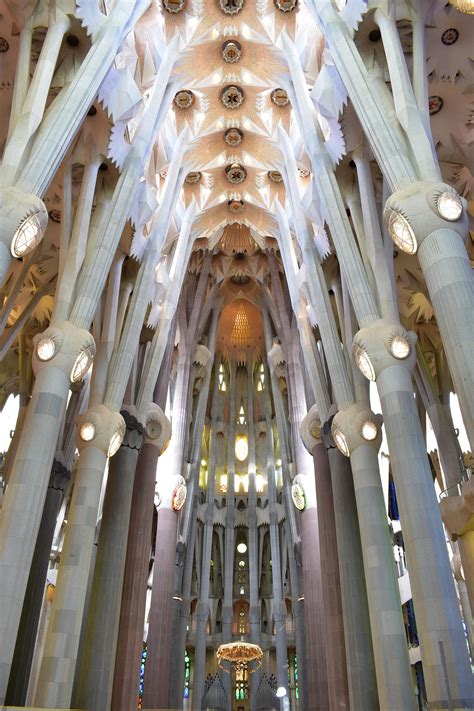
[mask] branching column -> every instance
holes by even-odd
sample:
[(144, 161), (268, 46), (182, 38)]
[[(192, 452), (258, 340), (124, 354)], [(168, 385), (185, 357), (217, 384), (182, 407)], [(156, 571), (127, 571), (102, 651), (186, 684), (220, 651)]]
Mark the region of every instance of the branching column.
[(210, 564), (212, 552), (213, 526), (215, 491), (215, 475), (217, 444), (216, 422), (219, 415), (219, 382), (218, 375), (220, 359), (216, 358), (214, 365), (214, 380), (211, 410), (211, 441), (209, 455), (209, 470), (206, 495), (206, 507), (200, 581), (200, 592), (196, 615), (197, 621), (193, 693), (193, 711), (200, 711), (204, 692), (207, 639), (207, 627), (209, 620)]
[(165, 456), (169, 457), (169, 472), (162, 471), (158, 484), (161, 503), (159, 508), (155, 547), (155, 557), (147, 645), (147, 675), (144, 687), (143, 702), (145, 708), (170, 708), (169, 703), (172, 659), (171, 655), (173, 630), (172, 619), (178, 514), (173, 508), (174, 489), (182, 476), (183, 466), (183, 453), (186, 435), (188, 410), (188, 387), (191, 365), (191, 355), (184, 341), (181, 345), (177, 363), (177, 373), (172, 412), (172, 436), (169, 451)]
[[(234, 567), (235, 547), (235, 510), (234, 505), (235, 501), (234, 490), (235, 462), (235, 436), (237, 412), (236, 405), (236, 363), (234, 359), (230, 363), (229, 396), (229, 420), (227, 434), (228, 439), (227, 462), (226, 524), (225, 529), (224, 576), (224, 596), (222, 610), (222, 643), (232, 642), (233, 602)], [(228, 709), (232, 710), (232, 675), (225, 675), (224, 684), (228, 696), (227, 701)], [(253, 563), (249, 557), (250, 567)]]

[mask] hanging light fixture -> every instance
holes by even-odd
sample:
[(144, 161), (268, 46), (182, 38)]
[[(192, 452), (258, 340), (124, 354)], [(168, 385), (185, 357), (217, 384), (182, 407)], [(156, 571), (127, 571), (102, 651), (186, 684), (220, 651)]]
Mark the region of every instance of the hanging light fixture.
[(451, 5), (457, 10), (463, 13), (468, 14), (474, 14), (474, 0), (448, 0), (450, 5)]
[[(216, 653), (217, 660), (219, 668), (230, 674), (230, 670), (239, 671), (249, 670), (251, 674), (262, 666), (263, 653), (261, 647), (258, 645), (243, 641), (238, 641), (220, 645)], [(225, 667), (226, 662), (230, 668)]]

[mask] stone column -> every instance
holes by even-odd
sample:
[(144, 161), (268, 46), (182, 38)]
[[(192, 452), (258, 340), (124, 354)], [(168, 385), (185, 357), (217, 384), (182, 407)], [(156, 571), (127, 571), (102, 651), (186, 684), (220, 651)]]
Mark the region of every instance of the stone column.
[(120, 437), (119, 444), (126, 426), (120, 414), (112, 412), (102, 404), (83, 414), (78, 421), (78, 444), (80, 454), (71, 503), (53, 604), (35, 696), (35, 705), (53, 708), (58, 707), (66, 708), (70, 705), (88, 580), (103, 474), (108, 453), (114, 438)]
[(361, 329), (353, 340), (356, 362), (368, 379), (376, 380), (381, 402), (400, 510), (400, 514), (423, 662), (429, 701), (434, 709), (445, 708), (447, 703), (455, 703), (455, 709), (474, 707), (474, 693), (471, 673), (440, 514), (413, 393), (411, 374), (415, 362), (414, 334), (407, 333), (400, 325), (381, 320), (370, 327)]
[(460, 495), (454, 495), (442, 498), (440, 504), (440, 508), (443, 521), (453, 541), (457, 542), (471, 609), (471, 614), (474, 609), (474, 478), (470, 478), (462, 487)]
[(2, 642), (0, 649), (0, 704), (4, 698), (30, 569), (58, 438), (63, 419), (72, 371), (79, 355), (93, 352), (93, 338), (85, 331), (77, 329), (70, 323), (65, 322), (55, 327), (49, 327), (37, 340), (36, 347), (51, 340), (55, 345), (52, 357), (47, 361), (39, 361), (36, 351), (33, 357), (33, 366), (36, 373), (36, 380), (22, 430), (17, 453), (4, 499), (0, 520), (1, 557), (0, 562), (0, 635)]
[(218, 313), (214, 311), (209, 340), (209, 359), (204, 381), (199, 394), (192, 432), (191, 467), (189, 479), (189, 492), (185, 507), (181, 530), (181, 534), (186, 546), (186, 557), (181, 588), (175, 591), (177, 600), (173, 613), (175, 622), (174, 626), (177, 630), (173, 646), (173, 656), (174, 662), (172, 670), (171, 687), (171, 699), (172, 707), (178, 709), (183, 707), (184, 658), (188, 625), (190, 614), (191, 588), (197, 524), (196, 515), (199, 492), (199, 479), (203, 432), (205, 423), (205, 415), (211, 380), (212, 361), (215, 348), (218, 317)]
[(381, 483), (377, 455), (381, 441), (380, 424), (369, 410), (357, 404), (335, 414), (332, 429), (333, 438), (340, 448), (342, 436), (346, 456), (350, 456), (359, 523), (370, 617), (380, 707), (415, 711), (416, 705), (413, 687), (407, 681), (411, 673), (393, 552)]
[(359, 528), (352, 475), (349, 461), (337, 450), (330, 434), (330, 427), (326, 424), (323, 429), (323, 441), (328, 451), (331, 474), (339, 568), (346, 654), (346, 659), (351, 709), (370, 709), (374, 711), (379, 709), (376, 675), (371, 636), (369, 613)]
[[(228, 439), (227, 458), (227, 479), (225, 539), (224, 568), (224, 596), (222, 608), (222, 643), (232, 642), (233, 602), (234, 568), (235, 552), (235, 506), (234, 485), (235, 463), (235, 437), (237, 412), (236, 403), (236, 363), (233, 359), (230, 363), (229, 394), (229, 420), (227, 434)], [(223, 680), (224, 687), (227, 694), (227, 709), (231, 711), (232, 707), (232, 675), (225, 674)], [(249, 420), (249, 413), (247, 408), (247, 419), (249, 428), (254, 425)]]
[(117, 643), (121, 598), (134, 477), (143, 432), (143, 428), (135, 417), (133, 407), (121, 411), (127, 427), (122, 445), (116, 455), (110, 461), (91, 593), (88, 611), (82, 657), (79, 661), (80, 667), (78, 688), (72, 703), (79, 708), (92, 708), (98, 711), (108, 711), (111, 702), (115, 654)]
[(156, 471), (159, 455), (167, 445), (171, 431), (169, 422), (159, 407), (152, 404), (147, 418), (144, 442), (138, 458), (133, 489), (123, 582), (114, 676), (111, 707), (115, 711), (128, 711), (136, 705), (138, 697), (139, 672), (143, 641), (147, 584), (149, 573), (153, 518)]
[(216, 358), (214, 365), (214, 381), (211, 411), (211, 441), (209, 455), (209, 475), (206, 496), (206, 507), (202, 553), (200, 594), (196, 612), (197, 622), (195, 653), (193, 696), (192, 707), (194, 711), (201, 711), (201, 705), (204, 692), (207, 638), (206, 628), (209, 618), (209, 582), (213, 532), (213, 522), (215, 491), (215, 474), (217, 439), (215, 428), (218, 415), (218, 375), (220, 359)]
[[(384, 212), (384, 217), (388, 231), (397, 246), (410, 254), (417, 252), (440, 332), (455, 390), (458, 396), (465, 426), (472, 448), (474, 448), (474, 360), (472, 356), (474, 349), (474, 281), (468, 255), (464, 244), (468, 231), (468, 218), (464, 203), (452, 187), (444, 183), (417, 182), (405, 190), (394, 193), (387, 201)], [(400, 230), (406, 235), (400, 240)]]
[(57, 517), (65, 489), (68, 485), (71, 477), (70, 473), (58, 460), (54, 460), (36, 545), (31, 566), (15, 649), (9, 683), (6, 698), (6, 704), (14, 706), (21, 706), (25, 704), (28, 687), (44, 593), (44, 587), (49, 564), (51, 550)]
[[(314, 462), (314, 472), (316, 489), (320, 551), (320, 559), (325, 628), (326, 652), (326, 660), (330, 709), (350, 709), (347, 674), (344, 629), (336, 531), (331, 475), (327, 451), (320, 437), (320, 427), (315, 419), (309, 433), (313, 439), (312, 453)], [(305, 608), (308, 609), (305, 591)], [(313, 407), (308, 416), (312, 417)]]
[[(281, 571), (281, 557), (278, 514), (276, 496), (274, 445), (272, 409), (269, 386), (264, 391), (264, 405), (266, 429), (266, 462), (268, 489), (270, 546), (271, 550), (272, 570), (273, 614), (276, 631), (276, 674), (278, 687), (283, 687), (288, 691), (288, 672), (286, 626), (286, 606), (284, 601)], [(268, 367), (265, 361), (264, 366), (265, 381), (269, 384), (270, 380)], [(281, 709), (284, 703), (281, 699)]]
[(158, 514), (155, 548), (155, 557), (147, 645), (147, 673), (144, 684), (143, 701), (144, 708), (170, 708), (171, 672), (173, 661), (171, 655), (173, 635), (173, 604), (177, 535), (178, 512), (184, 502), (180, 502), (178, 510), (174, 500), (176, 488), (186, 486), (182, 475), (188, 416), (187, 401), (191, 362), (188, 346), (183, 342), (177, 365), (177, 374), (172, 413), (172, 434), (169, 451), (165, 455), (169, 460), (170, 471), (163, 471), (158, 480), (158, 489), (161, 499)]

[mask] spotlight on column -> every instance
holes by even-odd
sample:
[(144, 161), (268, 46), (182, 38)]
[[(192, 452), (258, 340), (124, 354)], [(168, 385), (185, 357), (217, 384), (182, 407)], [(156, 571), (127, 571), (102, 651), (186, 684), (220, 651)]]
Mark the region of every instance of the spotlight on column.
[(44, 362), (52, 359), (55, 354), (56, 350), (56, 346), (54, 340), (48, 337), (40, 338), (36, 346), (36, 353), (39, 360)]
[(92, 441), (95, 435), (96, 430), (94, 425), (90, 422), (85, 422), (80, 426), (79, 434), (82, 440), (86, 442)]
[(386, 222), (388, 231), (395, 244), (404, 252), (410, 254), (414, 254), (417, 250), (417, 241), (412, 228), (408, 220), (400, 213), (392, 209), (386, 209)]
[(110, 441), (108, 450), (107, 455), (109, 458), (113, 456), (117, 452), (121, 445), (124, 437), (124, 429), (120, 429), (115, 433), (114, 433)]
[(440, 215), (445, 219), (451, 221), (456, 221), (461, 217), (463, 210), (463, 205), (460, 197), (457, 193), (451, 192), (442, 192), (437, 199), (437, 208)]
[(92, 348), (88, 346), (82, 350), (80, 352), (76, 359), (71, 372), (70, 378), (72, 382), (80, 382), (84, 377), (89, 369), (91, 365), (93, 360), (94, 352)]
[(357, 366), (361, 372), (367, 379), (371, 381), (375, 381), (375, 372), (369, 357), (365, 349), (357, 344), (353, 344), (353, 353), (355, 360)]
[(14, 258), (20, 258), (32, 251), (38, 245), (42, 238), (46, 226), (41, 219), (40, 213), (33, 213), (27, 217), (21, 222), (16, 231), (12, 240), (11, 247), (11, 252)]
[(333, 424), (331, 429), (332, 435), (337, 447), (341, 452), (344, 456), (349, 457), (350, 455), (349, 449), (346, 438), (342, 431)]
[(246, 553), (247, 549), (247, 545), (244, 543), (242, 542), (237, 545), (237, 551), (241, 554), (242, 554)]
[(400, 360), (406, 359), (409, 356), (411, 349), (408, 339), (404, 336), (399, 335), (394, 337), (390, 345), (390, 351), (393, 356), (394, 357)]
[(285, 687), (279, 686), (276, 692), (276, 696), (279, 698), (282, 698), (286, 696), (287, 695), (287, 691)]
[(363, 423), (361, 430), (361, 433), (363, 438), (368, 441), (373, 441), (377, 436), (378, 432), (378, 428), (376, 423), (370, 420), (368, 420)]

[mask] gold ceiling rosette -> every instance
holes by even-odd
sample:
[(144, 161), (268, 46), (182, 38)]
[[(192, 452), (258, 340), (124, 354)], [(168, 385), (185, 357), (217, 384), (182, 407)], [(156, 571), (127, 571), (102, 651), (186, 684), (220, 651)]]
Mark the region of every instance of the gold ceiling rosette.
[(263, 655), (262, 649), (257, 645), (242, 640), (220, 645), (216, 653), (219, 668), (230, 674), (230, 669), (226, 668), (225, 663), (227, 663), (236, 671), (241, 671), (248, 668), (251, 674), (261, 667), (262, 663)]

